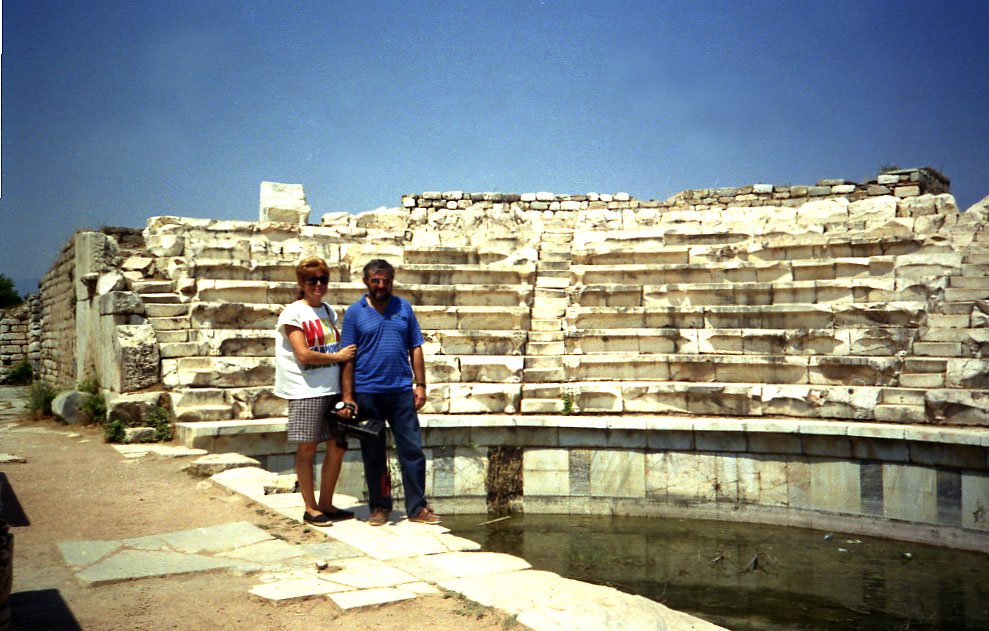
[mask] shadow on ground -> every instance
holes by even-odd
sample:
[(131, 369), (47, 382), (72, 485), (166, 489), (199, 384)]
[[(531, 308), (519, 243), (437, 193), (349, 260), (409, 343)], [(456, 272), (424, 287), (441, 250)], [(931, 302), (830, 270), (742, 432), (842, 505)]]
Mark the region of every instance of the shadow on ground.
[(16, 630), (41, 629), (57, 629), (61, 631), (81, 631), (81, 627), (70, 609), (57, 589), (46, 589), (33, 591), (19, 592), (11, 594), (9, 601), (12, 613), (12, 628)]
[(22, 527), (30, 525), (30, 521), (24, 511), (7, 477), (4, 473), (0, 472), (0, 508), (2, 508), (0, 514), (10, 527)]

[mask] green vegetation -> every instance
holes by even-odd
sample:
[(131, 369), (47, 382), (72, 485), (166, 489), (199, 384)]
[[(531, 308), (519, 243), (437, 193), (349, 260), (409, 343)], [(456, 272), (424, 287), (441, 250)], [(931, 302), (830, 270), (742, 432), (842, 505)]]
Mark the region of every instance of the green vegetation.
[(78, 383), (75, 389), (88, 395), (80, 403), (80, 412), (88, 423), (98, 424), (103, 430), (106, 442), (121, 442), (124, 438), (124, 426), (118, 419), (108, 419), (105, 396), (101, 393), (98, 382), (93, 378), (89, 378)]
[(563, 404), (562, 411), (562, 415), (571, 415), (574, 411), (574, 403), (572, 398), (568, 394), (564, 394), (561, 399)]
[(89, 422), (103, 424), (106, 420), (106, 415), (107, 411), (105, 398), (99, 393), (94, 394), (89, 394), (82, 402), (80, 408)]
[(43, 416), (50, 416), (52, 413), (52, 402), (56, 395), (55, 391), (48, 385), (40, 381), (34, 381), (28, 390), (27, 399), (27, 406), (36, 418)]
[(97, 380), (94, 378), (90, 378), (79, 382), (76, 387), (78, 391), (91, 394), (98, 394), (100, 389)]
[(111, 420), (105, 420), (101, 425), (104, 432), (104, 436), (105, 442), (112, 443), (122, 443), (125, 437), (125, 429), (123, 423), (116, 419)]
[(106, 442), (119, 443), (124, 441), (127, 428), (137, 426), (154, 428), (155, 436), (144, 442), (157, 442), (170, 441), (174, 435), (168, 412), (165, 408), (155, 405), (144, 418), (134, 422), (127, 422), (117, 418), (106, 418), (101, 424)]
[(444, 599), (453, 598), (457, 600), (459, 606), (453, 610), (455, 614), (466, 617), (472, 618), (478, 620), (482, 619), (488, 613), (488, 609), (482, 605), (470, 599), (459, 593), (446, 590), (443, 594)]
[(27, 385), (32, 383), (34, 378), (34, 372), (32, 367), (28, 361), (24, 360), (14, 366), (8, 375), (6, 380), (8, 384), (15, 385)]
[(173, 436), (172, 426), (170, 421), (168, 412), (165, 408), (155, 405), (144, 420), (147, 426), (156, 428), (155, 440), (159, 442), (170, 441)]
[[(124, 442), (127, 427), (138, 426), (155, 428), (154, 436), (148, 439), (149, 442), (171, 441), (173, 437), (173, 428), (168, 409), (158, 405), (152, 406), (143, 418), (132, 422), (112, 417), (108, 413), (107, 402), (96, 379), (89, 378), (77, 383), (76, 390), (85, 394), (79, 405), (79, 415), (84, 422), (99, 425), (103, 432), (105, 441), (112, 443)], [(27, 407), (38, 417), (52, 414), (52, 403), (56, 394), (52, 388), (36, 380), (27, 391)]]
[(4, 274), (0, 273), (0, 309), (4, 309), (22, 304), (23, 300), (17, 293), (13, 281)]

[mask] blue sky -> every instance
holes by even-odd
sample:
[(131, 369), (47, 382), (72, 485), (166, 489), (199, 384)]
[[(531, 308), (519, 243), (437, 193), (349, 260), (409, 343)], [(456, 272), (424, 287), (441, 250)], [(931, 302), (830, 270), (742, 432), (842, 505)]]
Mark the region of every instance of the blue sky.
[(932, 166), (949, 176), (962, 209), (989, 193), (989, 1), (709, 2), (417, 2), (101, 1), (4, 0), (2, 19), (2, 196), (0, 200), (0, 271), (14, 279), (20, 292), (32, 291), (74, 230), (104, 225), (143, 226), (147, 217), (161, 214), (255, 220), (261, 180), (303, 183), (316, 219), (322, 213), (398, 206), (401, 194), (431, 190), (580, 193), (623, 191), (640, 198), (664, 199), (684, 189), (764, 183), (811, 184), (822, 177), (866, 181), (883, 165)]

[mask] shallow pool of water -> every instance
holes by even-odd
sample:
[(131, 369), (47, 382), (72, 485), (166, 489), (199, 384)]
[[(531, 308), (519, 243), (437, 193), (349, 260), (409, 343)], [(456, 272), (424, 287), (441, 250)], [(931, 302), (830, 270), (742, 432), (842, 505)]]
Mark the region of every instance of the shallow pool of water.
[(630, 517), (529, 515), (493, 521), (486, 515), (446, 515), (443, 523), (456, 534), (479, 542), (485, 550), (509, 553), (524, 558), (536, 569), (549, 570), (569, 578), (618, 587), (735, 630), (835, 629), (989, 629), (989, 555), (859, 536), (803, 529), (739, 523)]

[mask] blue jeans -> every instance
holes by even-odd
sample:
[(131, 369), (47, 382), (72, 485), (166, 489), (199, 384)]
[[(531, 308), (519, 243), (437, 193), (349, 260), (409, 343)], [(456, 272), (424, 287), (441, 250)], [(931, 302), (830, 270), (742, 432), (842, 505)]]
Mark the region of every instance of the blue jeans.
[[(425, 483), (426, 461), (422, 448), (420, 427), (414, 404), (414, 393), (410, 390), (393, 393), (379, 394), (355, 393), (355, 401), (362, 417), (378, 418), (386, 421), (392, 432), (402, 476), (406, 512), (410, 517), (427, 505), (425, 497)], [(387, 463), (385, 435), (383, 431), (378, 439), (361, 440), (361, 448), (366, 481), (369, 494), (369, 506), (372, 511), (376, 508), (384, 508), (390, 511), (393, 507), (390, 476)]]

